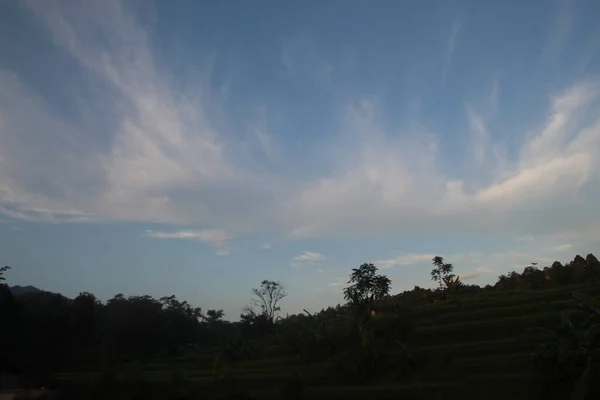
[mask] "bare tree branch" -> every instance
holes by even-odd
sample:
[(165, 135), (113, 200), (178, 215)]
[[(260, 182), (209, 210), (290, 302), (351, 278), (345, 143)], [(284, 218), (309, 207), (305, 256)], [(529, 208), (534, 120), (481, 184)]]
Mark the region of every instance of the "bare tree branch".
[(263, 314), (272, 324), (276, 319), (276, 315), (280, 310), (279, 303), (283, 298), (287, 296), (287, 292), (284, 287), (280, 282), (271, 281), (267, 280), (263, 280), (260, 287), (252, 289), (252, 291), (256, 298), (253, 299), (253, 303), (261, 308)]

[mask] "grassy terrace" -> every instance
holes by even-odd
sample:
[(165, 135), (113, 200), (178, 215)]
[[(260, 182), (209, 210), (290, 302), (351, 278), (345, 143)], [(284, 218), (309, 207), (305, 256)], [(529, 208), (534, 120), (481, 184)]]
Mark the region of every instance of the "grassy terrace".
[[(572, 287), (539, 291), (494, 293), (463, 298), (459, 301), (412, 308), (407, 311), (416, 323), (415, 336), (410, 344), (411, 350), (418, 364), (410, 373), (399, 378), (394, 371), (369, 385), (339, 385), (331, 382), (328, 377), (332, 367), (326, 363), (304, 364), (295, 359), (275, 358), (232, 363), (225, 368), (226, 374), (236, 385), (257, 398), (281, 398), (280, 390), (295, 372), (307, 383), (303, 398), (312, 399), (387, 398), (441, 399), (446, 398), (484, 398), (488, 399), (531, 398), (534, 392), (530, 354), (539, 338), (524, 332), (528, 328), (535, 326), (551, 326), (559, 321), (559, 314), (543, 303), (568, 299), (573, 291), (579, 291), (596, 296), (600, 296), (600, 284), (588, 284)], [(178, 372), (184, 381), (209, 385), (213, 382), (212, 355), (208, 354), (196, 359), (173, 359), (138, 366), (140, 375), (149, 380), (169, 382), (173, 379), (173, 370)], [(96, 373), (80, 373), (61, 374), (62, 379), (82, 380), (96, 378)]]

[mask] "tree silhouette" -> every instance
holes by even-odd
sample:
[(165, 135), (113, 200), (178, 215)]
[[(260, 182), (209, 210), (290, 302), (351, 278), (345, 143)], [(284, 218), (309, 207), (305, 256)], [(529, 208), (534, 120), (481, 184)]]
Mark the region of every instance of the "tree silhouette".
[(4, 283), (5, 279), (3, 275), (11, 267), (5, 266), (0, 269), (0, 323), (2, 327), (0, 330), (0, 376), (5, 372), (18, 372), (23, 365), (24, 329), (22, 308), (8, 286)]
[(351, 284), (343, 290), (345, 300), (352, 305), (370, 305), (374, 302), (382, 299), (390, 292), (391, 280), (384, 275), (376, 275), (377, 269), (376, 265), (364, 263), (358, 268), (352, 269), (350, 280), (346, 283)]
[(432, 259), (434, 267), (431, 272), (431, 280), (438, 282), (440, 289), (444, 289), (444, 278), (448, 277), (452, 278), (454, 276), (450, 276), (453, 270), (453, 265), (449, 263), (445, 263), (443, 257), (439, 256), (436, 256)]
[(95, 338), (98, 319), (98, 314), (101, 304), (92, 293), (82, 292), (73, 301), (71, 305), (71, 321), (73, 332), (74, 341), (81, 346), (86, 346), (92, 344)]
[(10, 267), (9, 266), (5, 266), (0, 268), (0, 284), (5, 281), (4, 273), (10, 269)]
[(280, 282), (266, 280), (262, 280), (260, 288), (253, 288), (252, 291), (255, 296), (253, 303), (260, 307), (263, 316), (271, 323), (275, 322), (277, 313), (280, 311), (279, 302), (288, 295), (284, 287)]
[(224, 313), (223, 310), (212, 310), (212, 309), (207, 311), (206, 316), (206, 321), (209, 323), (214, 323), (220, 321), (224, 317)]
[(463, 290), (465, 286), (463, 282), (458, 277), (453, 274), (448, 275), (443, 277), (443, 281), (445, 286), (445, 293), (449, 293), (451, 297), (456, 296), (457, 293)]

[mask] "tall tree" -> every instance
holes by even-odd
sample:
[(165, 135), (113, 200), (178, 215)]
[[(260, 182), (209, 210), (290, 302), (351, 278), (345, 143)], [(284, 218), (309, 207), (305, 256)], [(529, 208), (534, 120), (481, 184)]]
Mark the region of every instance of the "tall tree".
[(384, 275), (378, 275), (376, 265), (364, 263), (358, 268), (353, 268), (348, 282), (349, 286), (343, 289), (344, 297), (353, 312), (352, 321), (356, 327), (355, 336), (357, 347), (352, 346), (354, 354), (359, 379), (363, 379), (375, 370), (375, 366), (376, 352), (374, 346), (375, 332), (374, 327), (371, 323), (371, 315), (369, 311), (375, 302), (382, 300), (389, 294), (391, 284), (391, 280)]
[(274, 323), (276, 319), (277, 313), (281, 310), (279, 303), (283, 298), (287, 296), (287, 292), (284, 287), (280, 282), (266, 280), (262, 280), (260, 288), (253, 288), (252, 291), (255, 297), (252, 302), (261, 308), (262, 314), (270, 323)]
[(546, 284), (545, 272), (540, 270), (536, 267), (537, 263), (531, 263), (531, 265), (525, 267), (521, 276), (523, 280), (524, 280), (526, 284), (526, 288), (531, 289), (538, 289), (543, 288)]
[(445, 263), (443, 257), (440, 256), (436, 256), (432, 259), (434, 267), (431, 272), (431, 280), (438, 282), (440, 289), (444, 289), (444, 278), (453, 277), (452, 273), (453, 269), (453, 265), (449, 263)]
[(93, 294), (86, 292), (82, 292), (73, 301), (71, 305), (71, 321), (73, 332), (73, 336), (76, 342), (81, 346), (92, 344), (97, 333), (96, 330), (97, 329), (98, 313), (102, 305), (98, 299)]
[(352, 305), (370, 306), (373, 302), (383, 299), (389, 293), (391, 284), (391, 280), (384, 275), (378, 275), (376, 265), (364, 263), (358, 268), (354, 268), (347, 283), (351, 285), (343, 290), (345, 300)]
[(589, 272), (589, 279), (592, 281), (598, 281), (600, 278), (600, 263), (596, 257), (592, 254), (591, 253), (586, 256), (586, 267), (588, 268)]

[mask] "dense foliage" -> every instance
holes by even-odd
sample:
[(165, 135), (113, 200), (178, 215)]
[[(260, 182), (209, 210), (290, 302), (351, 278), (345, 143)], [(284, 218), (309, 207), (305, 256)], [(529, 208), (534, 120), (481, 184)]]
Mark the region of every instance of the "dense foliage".
[(467, 285), (460, 281), (460, 277), (452, 274), (452, 264), (445, 263), (442, 257), (435, 257), (433, 261), (434, 267), (431, 273), (432, 278), (439, 282), (438, 277), (441, 277), (442, 284), (437, 289), (428, 289), (417, 286), (410, 290), (391, 296), (389, 302), (407, 305), (424, 305), (448, 299), (451, 292), (457, 292), (465, 295), (483, 293), (491, 293), (501, 291), (539, 290), (562, 287), (591, 282), (600, 282), (600, 261), (592, 254), (588, 254), (586, 258), (577, 255), (574, 260), (564, 265), (556, 260), (552, 265), (540, 269), (534, 264), (525, 267), (522, 273), (514, 271), (499, 276), (497, 282), (493, 285), (487, 285), (483, 287), (476, 285)]
[(542, 381), (543, 388), (553, 392), (561, 391), (574, 400), (595, 399), (600, 397), (600, 388), (598, 384), (600, 380), (600, 301), (583, 293), (573, 292), (573, 299), (567, 302), (559, 302), (554, 305), (562, 312), (560, 325), (553, 329), (541, 327), (530, 329), (529, 332), (545, 334), (548, 339), (541, 342), (534, 353), (534, 360)]

